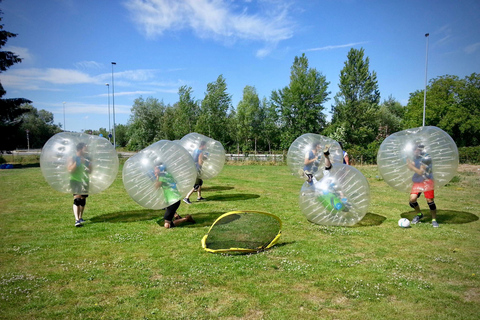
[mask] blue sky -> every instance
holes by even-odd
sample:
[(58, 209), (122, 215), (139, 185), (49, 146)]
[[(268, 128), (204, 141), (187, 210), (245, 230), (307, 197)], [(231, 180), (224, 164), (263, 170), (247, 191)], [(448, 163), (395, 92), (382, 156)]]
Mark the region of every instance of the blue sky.
[(110, 96), (110, 127), (113, 127), (113, 89), (114, 93), (116, 123), (127, 124), (134, 99), (154, 97), (169, 105), (178, 101), (178, 88), (183, 85), (191, 86), (195, 99), (203, 99), (209, 82), (214, 82), (221, 73), (225, 77), (234, 108), (241, 99), (245, 85), (255, 86), (260, 97), (269, 97), (272, 91), (288, 86), (291, 66), (295, 57), (305, 53), (311, 67), (322, 73), (329, 82), (330, 99), (326, 104), (328, 112), (338, 89), (339, 75), (350, 49), (363, 47), (370, 60), (370, 70), (376, 72), (382, 101), (391, 95), (405, 106), (410, 93), (424, 88), (427, 39), (424, 34), (428, 32), (428, 79), (448, 74), (464, 77), (480, 70), (480, 0), (445, 1), (393, 0), (172, 0), (2, 0), (1, 5), (4, 29), (19, 35), (2, 48), (19, 54), (23, 61), (0, 74), (1, 82), (7, 92), (6, 98), (20, 97), (32, 100), (34, 107), (52, 112), (56, 123), (65, 124), (66, 130), (79, 132), (86, 129), (109, 128), (108, 96)]

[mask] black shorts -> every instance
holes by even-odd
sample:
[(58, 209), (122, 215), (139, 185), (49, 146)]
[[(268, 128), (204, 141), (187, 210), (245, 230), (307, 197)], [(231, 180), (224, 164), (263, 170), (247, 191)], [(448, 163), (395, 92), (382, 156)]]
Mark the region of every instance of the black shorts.
[(203, 184), (203, 180), (199, 178), (196, 179), (193, 189), (194, 187), (194, 191), (198, 191), (198, 190)]
[(82, 197), (88, 197), (88, 185), (86, 185), (83, 183), (79, 181), (74, 180), (70, 180), (70, 186), (74, 195), (82, 195)]
[(181, 201), (180, 200), (175, 203), (167, 207), (164, 216), (164, 220), (168, 221), (173, 222), (174, 216), (177, 210), (180, 205)]

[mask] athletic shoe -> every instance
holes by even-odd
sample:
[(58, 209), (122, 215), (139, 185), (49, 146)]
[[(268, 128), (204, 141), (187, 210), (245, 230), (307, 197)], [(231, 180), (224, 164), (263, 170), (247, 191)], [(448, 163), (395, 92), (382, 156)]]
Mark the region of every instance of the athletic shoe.
[(423, 214), (419, 214), (421, 215), (417, 215), (412, 219), (411, 224), (415, 224), (419, 222), (419, 220), (423, 218)]
[(184, 198), (183, 201), (187, 204), (193, 204), (191, 202), (188, 198)]
[(196, 201), (202, 201), (207, 200), (205, 198), (201, 197), (200, 197), (196, 199), (198, 200)]
[(82, 227), (83, 226), (80, 220), (77, 220), (75, 223), (75, 227)]
[(440, 227), (439, 226), (439, 225), (437, 221), (432, 221), (432, 226), (436, 228)]
[(329, 156), (330, 152), (329, 153), (330, 145), (331, 144), (327, 144), (327, 146), (326, 144), (323, 150), (324, 156)]
[(79, 219), (80, 223), (84, 223), (85, 221), (84, 222), (83, 218), (81, 218)]
[(298, 175), (303, 179), (307, 180), (304, 170), (300, 169), (298, 169)]

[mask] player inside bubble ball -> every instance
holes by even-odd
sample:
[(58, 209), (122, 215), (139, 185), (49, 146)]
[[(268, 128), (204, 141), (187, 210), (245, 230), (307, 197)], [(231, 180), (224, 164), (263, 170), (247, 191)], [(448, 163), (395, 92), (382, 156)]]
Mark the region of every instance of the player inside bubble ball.
[(415, 145), (413, 159), (407, 159), (407, 165), (408, 169), (414, 172), (412, 178), (413, 186), (410, 194), (409, 205), (415, 210), (416, 214), (411, 223), (414, 224), (418, 223), (423, 217), (417, 200), (423, 191), (432, 217), (432, 227), (438, 227), (438, 223), (436, 220), (436, 206), (434, 200), (434, 181), (432, 169), (432, 159), (424, 150), (425, 146), (418, 141)]
[(67, 169), (70, 174), (70, 187), (71, 187), (74, 199), (73, 204), (73, 211), (75, 219), (75, 227), (82, 227), (84, 220), (82, 219), (86, 203), (86, 199), (88, 196), (88, 192), (90, 179), (90, 175), (92, 168), (91, 161), (88, 155), (88, 149), (86, 143), (81, 142), (76, 145), (76, 154), (68, 160)]
[(194, 150), (193, 155), (194, 162), (196, 166), (197, 170), (197, 177), (194, 186), (190, 192), (186, 196), (183, 200), (186, 204), (193, 204), (189, 199), (191, 195), (195, 192), (197, 192), (197, 201), (203, 201), (206, 199), (202, 197), (202, 191), (203, 181), (200, 177), (202, 173), (202, 168), (205, 160), (207, 160), (209, 154), (206, 150), (206, 141), (201, 141), (201, 142), (198, 148)]
[(342, 191), (338, 187), (336, 183), (335, 179), (327, 174), (326, 176), (315, 183), (315, 190), (316, 194), (318, 194), (317, 198), (320, 203), (330, 212), (335, 211), (341, 211), (348, 212), (351, 206), (347, 201), (347, 199)]
[[(304, 162), (304, 166), (303, 170), (300, 170), (302, 175), (307, 182), (312, 186), (315, 182), (314, 174), (317, 172), (320, 165), (321, 156), (320, 152), (322, 149), (321, 142), (314, 142), (311, 147), (309, 151), (305, 153)], [(330, 145), (327, 144), (323, 149), (323, 153), (325, 160), (325, 170), (330, 170), (332, 166), (331, 162), (329, 157), (330, 153), (329, 151)]]
[[(155, 188), (162, 189), (166, 204), (171, 203), (168, 207), (165, 208), (164, 221), (165, 219), (164, 226), (166, 228), (172, 228), (177, 226), (185, 222), (195, 223), (195, 222), (191, 215), (188, 215), (184, 218), (177, 214), (177, 210), (180, 205), (181, 201), (180, 202), (181, 196), (177, 188), (177, 184), (172, 175), (168, 172), (166, 167), (163, 163), (154, 168), (154, 172), (156, 179)], [(174, 200), (179, 199), (176, 201)]]

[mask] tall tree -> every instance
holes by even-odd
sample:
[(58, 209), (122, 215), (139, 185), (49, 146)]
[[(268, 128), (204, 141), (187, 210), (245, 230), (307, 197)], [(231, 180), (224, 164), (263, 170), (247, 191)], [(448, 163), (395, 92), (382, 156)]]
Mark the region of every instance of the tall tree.
[(169, 104), (165, 109), (165, 110), (161, 119), (161, 123), (160, 124), (161, 128), (160, 133), (161, 134), (157, 135), (157, 140), (176, 140), (175, 129), (173, 125), (172, 127), (172, 123), (175, 123), (176, 114), (176, 110), (172, 107)]
[[(59, 126), (54, 124), (54, 118), (53, 113), (45, 110), (38, 110), (30, 104), (26, 104), (21, 107), (29, 111), (21, 115), (21, 125), (17, 133), (17, 137), (21, 137), (20, 141), (17, 141), (17, 146), (21, 147), (40, 148), (55, 134), (62, 131)], [(28, 141), (24, 138), (27, 132), (28, 134)]]
[[(427, 88), (426, 101), (425, 124), (438, 127), (450, 134), (458, 146), (476, 146), (480, 144), (480, 108), (480, 74), (474, 73), (461, 80), (458, 76), (446, 75), (430, 80)], [(410, 94), (409, 102), (406, 107), (405, 120), (405, 128), (420, 127), (423, 123), (423, 114), (424, 92), (422, 89)]]
[(117, 124), (115, 129), (116, 139), (116, 144), (121, 147), (126, 147), (129, 141), (128, 126), (123, 124)]
[(227, 86), (226, 81), (222, 75), (220, 75), (215, 82), (209, 83), (207, 85), (207, 91), (201, 105), (200, 113), (196, 128), (197, 132), (203, 134), (221, 142), (224, 144), (229, 142), (228, 132), (223, 128), (227, 122), (227, 118), (228, 112), (231, 107), (231, 96), (227, 92)]
[[(3, 139), (0, 139), (0, 151), (14, 149), (16, 146), (15, 136), (18, 131), (21, 124), (21, 115), (29, 111), (30, 110), (20, 107), (24, 104), (32, 102), (23, 98), (4, 99), (2, 98), (6, 93), (0, 81), (0, 135)], [(5, 71), (13, 65), (22, 61), (20, 57), (14, 53), (9, 51), (0, 51), (0, 73)], [(4, 25), (0, 23), (0, 48), (4, 47), (9, 38), (17, 37), (18, 35), (4, 30)], [(0, 10), (0, 22), (2, 19), (3, 11)]]
[(378, 123), (374, 120), (379, 107), (380, 97), (380, 93), (378, 87), (376, 71), (369, 72), (369, 57), (364, 58), (364, 48), (358, 49), (351, 48), (347, 56), (347, 60), (340, 74), (339, 92), (335, 96), (335, 104), (332, 108), (332, 124), (336, 127), (342, 127), (345, 131), (347, 139), (349, 143), (365, 145), (374, 140), (378, 129)]
[(256, 91), (255, 87), (250, 86), (246, 86), (243, 91), (243, 95), (242, 100), (238, 103), (236, 111), (237, 125), (237, 135), (240, 146), (243, 151), (252, 150), (252, 146), (256, 150), (257, 140), (261, 133), (261, 127), (262, 121), (260, 100)]
[(183, 86), (179, 88), (179, 101), (175, 106), (175, 110), (174, 131), (176, 139), (180, 139), (187, 134), (193, 132), (198, 119), (199, 113), (199, 106), (192, 96), (192, 87)]
[(382, 140), (387, 137), (387, 136), (396, 132), (402, 130), (403, 121), (403, 117), (405, 112), (405, 108), (396, 100), (392, 96), (388, 96), (390, 97), (382, 103), (378, 111), (377, 117), (379, 122), (379, 128), (378, 139)]
[(262, 136), (265, 140), (266, 146), (265, 150), (268, 150), (271, 154), (272, 148), (280, 148), (280, 134), (281, 130), (278, 123), (279, 117), (277, 112), (275, 106), (271, 103), (265, 98), (263, 98), (261, 108), (263, 117), (262, 126)]
[(277, 91), (273, 91), (271, 95), (271, 100), (279, 113), (282, 130), (282, 148), (288, 148), (293, 141), (299, 136), (305, 133), (318, 133), (325, 127), (326, 121), (323, 112), (324, 108), (324, 104), (328, 99), (329, 92), (327, 90), (329, 83), (323, 75), (314, 68), (309, 68), (308, 60), (305, 54), (300, 57), (295, 57), (294, 62), (291, 68), (290, 82), (289, 86)]
[(132, 113), (129, 120), (128, 130), (130, 138), (127, 147), (131, 150), (139, 150), (144, 148), (156, 141), (162, 136), (161, 128), (162, 120), (166, 108), (162, 100), (162, 102), (155, 98), (150, 97), (145, 100), (141, 97), (135, 99), (131, 111)]

